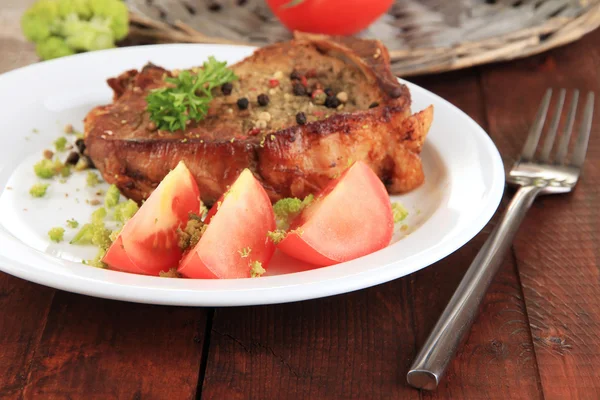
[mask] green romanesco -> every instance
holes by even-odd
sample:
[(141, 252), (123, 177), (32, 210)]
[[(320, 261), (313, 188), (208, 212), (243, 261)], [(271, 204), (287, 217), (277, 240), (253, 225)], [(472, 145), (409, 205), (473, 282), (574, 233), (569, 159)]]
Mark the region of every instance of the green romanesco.
[(409, 214), (405, 207), (400, 204), (400, 203), (395, 202), (391, 204), (394, 223), (397, 223), (404, 220), (408, 215)]
[(54, 142), (55, 147), (58, 152), (63, 152), (66, 148), (67, 143), (68, 143), (66, 138), (64, 137), (58, 137)]
[(119, 203), (120, 195), (119, 189), (113, 184), (109, 188), (106, 193), (104, 203), (107, 208), (113, 208)]
[(296, 198), (285, 198), (278, 201), (273, 205), (273, 209), (276, 219), (278, 229), (287, 230), (292, 219), (301, 213), (300, 212), (312, 203), (314, 199), (314, 195), (309, 195), (303, 200)]
[(58, 243), (62, 241), (64, 237), (64, 235), (65, 229), (60, 227), (56, 227), (49, 230), (48, 235), (51, 240)]
[(34, 165), (34, 171), (37, 176), (44, 179), (50, 179), (55, 176), (60, 175), (63, 177), (68, 177), (71, 173), (69, 167), (65, 165), (57, 159), (54, 160), (44, 159)]
[(93, 172), (89, 171), (86, 178), (86, 182), (87, 186), (92, 187), (93, 187), (97, 186), (100, 182), (100, 180), (97, 174)]
[(36, 197), (44, 197), (49, 186), (49, 184), (46, 184), (39, 183), (35, 184), (31, 187), (29, 192), (31, 196)]
[(127, 36), (129, 28), (129, 16), (127, 7), (122, 0), (39, 0), (23, 14), (21, 21), (21, 27), (26, 38), (36, 44), (36, 50), (41, 59), (45, 60), (69, 55), (78, 52), (111, 48), (115, 46), (115, 42)]
[(114, 215), (115, 220), (119, 222), (124, 223), (131, 219), (137, 211), (138, 211), (139, 207), (135, 201), (129, 199), (125, 202), (120, 203), (115, 206)]

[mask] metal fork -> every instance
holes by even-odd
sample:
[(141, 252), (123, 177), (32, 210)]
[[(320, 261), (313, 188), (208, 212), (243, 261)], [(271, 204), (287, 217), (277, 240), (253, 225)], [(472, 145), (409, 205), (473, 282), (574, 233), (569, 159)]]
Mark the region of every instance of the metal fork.
[(552, 90), (548, 88), (541, 103), (519, 159), (513, 166), (507, 177), (507, 182), (518, 189), (501, 219), (473, 261), (451, 299), (413, 363), (407, 375), (407, 382), (415, 388), (432, 390), (436, 388), (454, 354), (469, 330), (477, 314), (479, 306), (509, 247), (528, 209), (538, 195), (565, 193), (572, 191), (579, 178), (586, 153), (591, 129), (594, 106), (594, 93), (589, 92), (572, 156), (567, 160), (569, 145), (577, 111), (579, 92), (574, 90), (563, 133), (554, 157), (551, 157), (566, 96), (566, 89), (560, 89), (555, 113), (551, 120), (544, 142), (536, 158), (536, 152), (551, 101)]

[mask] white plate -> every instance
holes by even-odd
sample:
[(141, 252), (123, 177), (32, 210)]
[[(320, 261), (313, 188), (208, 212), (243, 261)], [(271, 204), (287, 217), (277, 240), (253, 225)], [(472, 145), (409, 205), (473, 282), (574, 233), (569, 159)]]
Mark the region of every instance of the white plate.
[[(52, 226), (64, 226), (68, 218), (86, 222), (94, 208), (84, 200), (94, 199), (96, 190), (85, 187), (85, 173), (76, 174), (65, 184), (53, 181), (45, 198), (33, 200), (27, 191), (37, 180), (31, 166), (41, 158), (42, 150), (50, 147), (67, 123), (73, 123), (78, 130), (82, 129), (82, 119), (93, 106), (110, 102), (112, 93), (104, 81), (128, 69), (139, 68), (149, 61), (168, 68), (184, 68), (199, 65), (210, 55), (233, 63), (251, 54), (252, 49), (247, 47), (204, 45), (159, 45), (116, 49), (83, 54), (33, 65), (0, 76), (0, 191), (0, 269), (7, 273), (41, 284), (78, 293), (107, 298), (146, 303), (197, 306), (233, 306), (290, 302), (349, 292), (399, 278), (434, 263), (462, 246), (484, 227), (498, 206), (504, 187), (503, 165), (497, 150), (485, 132), (465, 114), (442, 98), (408, 82), (413, 98), (413, 112), (433, 104), (435, 109), (434, 121), (422, 154), (427, 183), (410, 194), (392, 197), (402, 202), (410, 212), (407, 233), (398, 228), (393, 243), (385, 249), (353, 261), (325, 268), (310, 269), (277, 253), (267, 275), (257, 279), (221, 280), (187, 280), (140, 276), (89, 267), (78, 262), (83, 258), (93, 258), (95, 249), (51, 243), (46, 233)], [(67, 229), (66, 240), (70, 239), (76, 230)]]

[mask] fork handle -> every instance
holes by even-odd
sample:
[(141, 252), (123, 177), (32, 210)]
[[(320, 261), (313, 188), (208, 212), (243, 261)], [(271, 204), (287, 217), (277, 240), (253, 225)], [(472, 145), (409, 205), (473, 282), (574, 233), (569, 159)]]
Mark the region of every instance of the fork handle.
[(524, 186), (517, 191), (506, 210), (499, 223), (490, 235), (470, 266), (447, 306), (418, 354), (407, 375), (407, 380), (410, 385), (418, 389), (434, 390), (437, 386), (447, 367), (470, 328), (477, 315), (480, 304), (486, 293), (492, 280), (500, 266), (505, 254), (513, 239), (527, 211), (542, 188), (534, 186)]

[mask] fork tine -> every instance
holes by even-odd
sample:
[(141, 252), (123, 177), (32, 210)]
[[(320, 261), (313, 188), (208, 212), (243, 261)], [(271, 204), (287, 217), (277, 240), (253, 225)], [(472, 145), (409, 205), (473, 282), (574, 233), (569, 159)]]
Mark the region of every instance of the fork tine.
[(568, 113), (567, 118), (566, 124), (560, 141), (558, 150), (554, 161), (558, 164), (564, 164), (568, 150), (570, 139), (574, 125), (578, 102), (579, 90), (574, 90), (571, 102), (571, 106)]
[(553, 146), (558, 128), (566, 94), (566, 89), (561, 89), (559, 95), (559, 99), (557, 103), (555, 113), (551, 122), (550, 127), (545, 139), (544, 144), (540, 158), (540, 162), (548, 163), (550, 158), (550, 153), (553, 147)]
[(530, 130), (521, 154), (521, 159), (525, 161), (529, 161), (533, 158), (543, 127), (552, 95), (552, 89), (547, 89), (547, 90), (538, 110), (535, 120)]
[(575, 150), (572, 157), (571, 164), (580, 169), (583, 164), (586, 153), (591, 130), (594, 107), (594, 92), (588, 92), (587, 99), (585, 107), (583, 121), (580, 127), (576, 144)]

